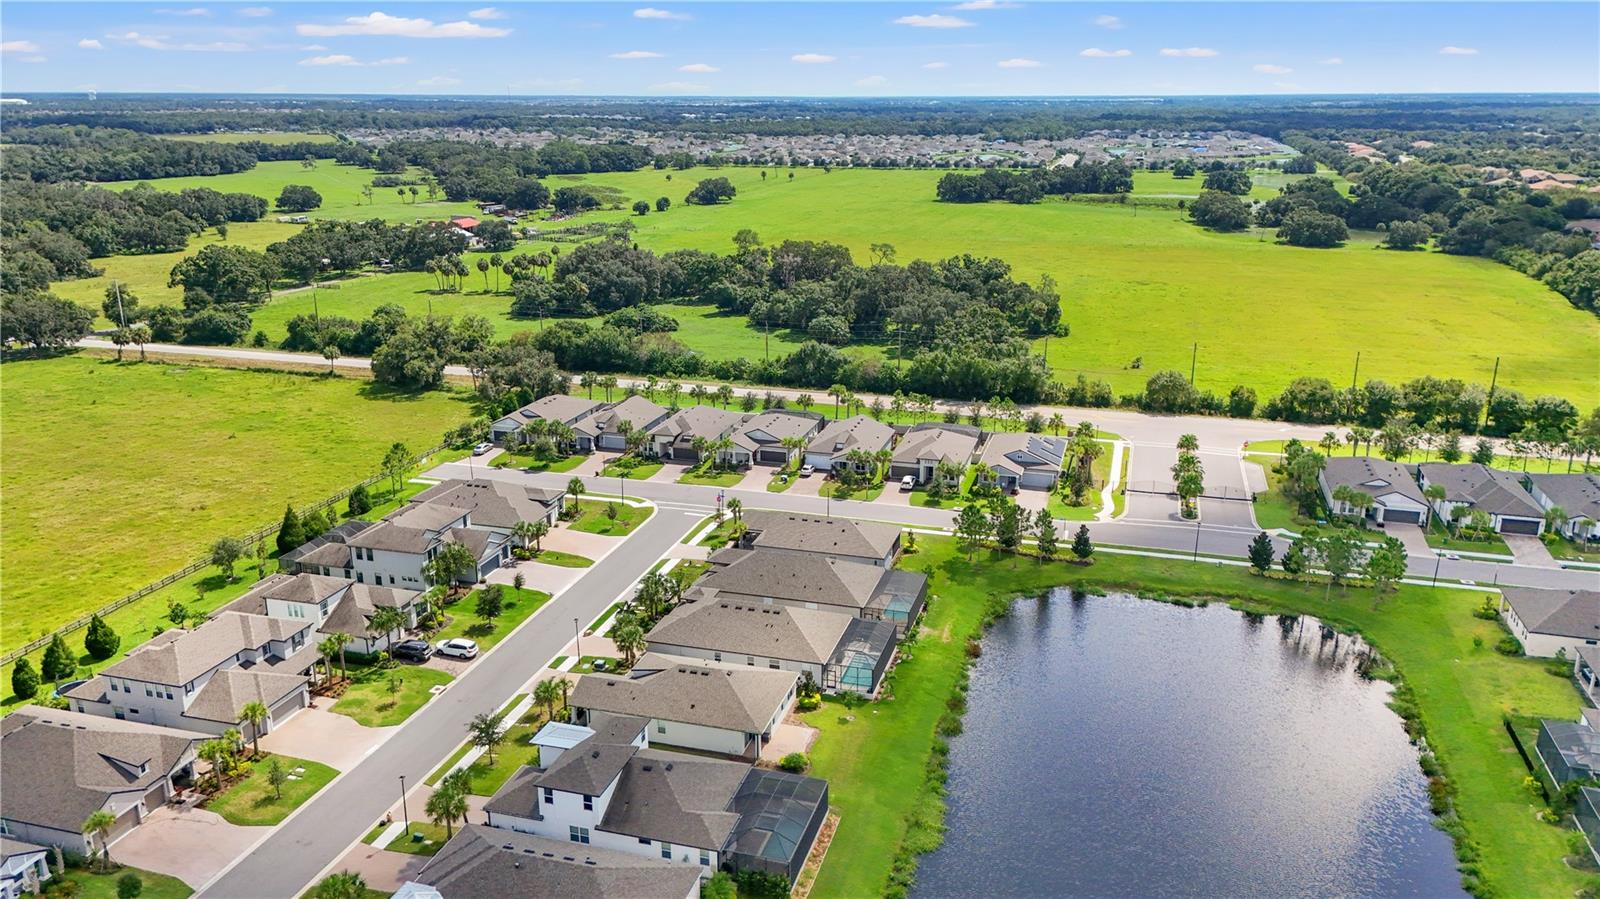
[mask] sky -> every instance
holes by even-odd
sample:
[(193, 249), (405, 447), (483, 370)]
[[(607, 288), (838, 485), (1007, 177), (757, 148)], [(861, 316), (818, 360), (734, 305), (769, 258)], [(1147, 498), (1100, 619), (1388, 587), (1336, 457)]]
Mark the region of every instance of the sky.
[(31, 91), (720, 96), (922, 96), (1272, 94), (1423, 92), (1600, 92), (1600, 3), (1076, 2), (709, 2), (472, 3), (382, 2), (93, 3), (8, 1), (0, 6), (0, 89), (9, 94)]

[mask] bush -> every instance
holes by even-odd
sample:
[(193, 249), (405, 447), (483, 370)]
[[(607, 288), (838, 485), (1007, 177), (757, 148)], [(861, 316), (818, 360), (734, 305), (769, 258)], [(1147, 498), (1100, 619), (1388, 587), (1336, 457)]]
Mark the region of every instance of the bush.
[(820, 707), (822, 703), (821, 697), (815, 694), (802, 695), (797, 701), (796, 706), (797, 711), (804, 712), (814, 711)]
[(778, 764), (779, 769), (792, 773), (803, 773), (809, 766), (809, 761), (803, 753), (796, 752), (784, 755)]
[(130, 872), (117, 879), (117, 893), (118, 899), (137, 899), (143, 892), (143, 881), (137, 874)]
[(20, 699), (26, 700), (34, 698), (40, 686), (40, 678), (28, 659), (24, 658), (16, 662), (11, 675), (11, 686), (14, 694)]
[(1221, 191), (1206, 190), (1191, 205), (1189, 211), (1191, 219), (1199, 226), (1219, 231), (1237, 231), (1248, 227), (1250, 220), (1249, 206), (1235, 196)]
[(1431, 229), (1425, 224), (1421, 222), (1403, 221), (1395, 221), (1390, 223), (1384, 241), (1385, 245), (1391, 249), (1408, 250), (1425, 244), (1431, 237)]
[(359, 485), (351, 491), (348, 500), (348, 512), (350, 516), (358, 516), (371, 510), (372, 504), (368, 488), (364, 485)]
[(93, 615), (89, 624), (85, 640), (85, 649), (94, 660), (101, 661), (108, 659), (115, 654), (120, 646), (120, 636), (97, 615)]
[(40, 672), (44, 681), (54, 682), (67, 679), (73, 676), (77, 668), (77, 661), (61, 634), (55, 634), (47, 646), (41, 662)]
[(1514, 636), (1507, 634), (1500, 639), (1496, 644), (1495, 648), (1497, 652), (1505, 655), (1517, 657), (1523, 655), (1523, 649), (1521, 644)]

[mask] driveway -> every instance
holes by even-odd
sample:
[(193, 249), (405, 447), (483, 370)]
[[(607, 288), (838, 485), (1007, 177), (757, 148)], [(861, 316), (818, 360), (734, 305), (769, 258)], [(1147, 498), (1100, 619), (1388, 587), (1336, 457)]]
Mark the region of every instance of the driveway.
[(1031, 512), (1035, 512), (1046, 507), (1050, 496), (1050, 491), (1033, 489), (1020, 489), (1015, 497), (1018, 506)]
[(673, 483), (690, 470), (692, 466), (682, 463), (668, 461), (664, 463), (658, 471), (647, 478), (645, 482), (658, 483)]
[(1525, 535), (1502, 535), (1503, 540), (1510, 549), (1515, 560), (1515, 564), (1535, 567), (1557, 569), (1561, 568), (1560, 564), (1553, 558), (1548, 549), (1539, 538)]
[(227, 822), (219, 815), (202, 809), (164, 806), (150, 813), (143, 822), (111, 846), (111, 857), (119, 863), (176, 877), (192, 887), (199, 887), (245, 852), (267, 829), (237, 826)]
[(369, 889), (385, 893), (395, 892), (407, 881), (414, 880), (418, 873), (433, 857), (376, 849), (371, 845), (360, 843), (344, 855), (333, 868), (337, 871), (349, 871), (360, 874)]
[(365, 727), (346, 715), (334, 713), (324, 708), (308, 708), (299, 712), (264, 736), (261, 741), (262, 750), (323, 763), (342, 772), (352, 769), (396, 728)]
[(756, 465), (747, 470), (740, 481), (730, 489), (753, 490), (765, 491), (770, 480), (779, 473), (779, 468), (773, 467)]
[(602, 558), (624, 542), (625, 537), (613, 537), (574, 530), (566, 527), (559, 527), (552, 530), (542, 538), (540, 545), (542, 549), (555, 550), (582, 556), (598, 562)]
[(486, 580), (493, 584), (513, 585), (517, 574), (523, 574), (526, 588), (540, 590), (553, 595), (568, 586), (582, 576), (584, 568), (572, 568), (527, 561), (521, 561), (509, 566), (498, 569), (490, 573)]
[(1433, 559), (1436, 554), (1435, 550), (1427, 544), (1424, 531), (1418, 526), (1410, 524), (1391, 524), (1371, 539), (1381, 539), (1382, 535), (1392, 536), (1400, 539), (1405, 546), (1409, 559)]
[(619, 454), (595, 452), (586, 456), (583, 461), (568, 472), (569, 476), (589, 477), (598, 476), (605, 465), (617, 458)]
[(819, 495), (820, 488), (827, 482), (823, 472), (817, 471), (810, 476), (796, 479), (784, 493), (786, 495), (815, 497)]

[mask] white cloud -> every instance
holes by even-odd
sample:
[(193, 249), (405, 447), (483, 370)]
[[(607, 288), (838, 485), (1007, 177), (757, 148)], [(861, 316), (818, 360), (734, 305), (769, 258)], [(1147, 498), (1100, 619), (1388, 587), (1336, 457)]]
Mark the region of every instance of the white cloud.
[(632, 14), (634, 18), (657, 20), (671, 20), (684, 21), (692, 18), (689, 14), (649, 7), (634, 9)]
[(238, 15), (245, 17), (256, 18), (271, 16), (274, 12), (270, 7), (257, 6), (255, 7), (244, 7), (237, 10)]
[(928, 15), (907, 15), (899, 17), (893, 20), (895, 24), (924, 28), (948, 29), (972, 27), (975, 23), (959, 17), (935, 13)]
[(417, 81), (416, 84), (421, 87), (435, 87), (452, 86), (462, 84), (461, 79), (448, 76), (434, 76)]
[(1442, 55), (1477, 55), (1479, 51), (1477, 48), (1448, 45), (1441, 48), (1438, 52)]
[(42, 48), (37, 43), (26, 40), (16, 40), (10, 41), (0, 42), (0, 52), (9, 53), (40, 53)]
[(796, 63), (813, 64), (828, 63), (836, 60), (835, 56), (817, 53), (802, 53), (791, 56), (791, 60)]
[(397, 65), (407, 64), (410, 60), (406, 57), (389, 57), (370, 62), (363, 62), (349, 55), (343, 54), (334, 54), (303, 59), (298, 64), (304, 66), (334, 66), (367, 67)]
[(1188, 48), (1163, 48), (1159, 51), (1161, 56), (1168, 57), (1182, 57), (1199, 58), (1214, 57), (1220, 54), (1215, 49), (1202, 47), (1190, 47)]
[(880, 87), (887, 84), (889, 79), (882, 75), (871, 75), (855, 81), (856, 86), (863, 87)]
[(1285, 66), (1274, 64), (1257, 64), (1252, 67), (1256, 73), (1274, 75), (1283, 75), (1291, 73), (1293, 69)]
[(664, 55), (655, 51), (635, 50), (627, 51), (610, 54), (610, 58), (616, 59), (627, 60), (660, 58)]
[(511, 33), (510, 29), (484, 26), (468, 21), (437, 23), (427, 19), (398, 17), (379, 12), (374, 12), (367, 15), (349, 17), (336, 24), (303, 23), (296, 25), (296, 32), (302, 36), (323, 37), (354, 35), (422, 38), (487, 38), (502, 37)]
[(506, 18), (506, 14), (502, 11), (494, 7), (486, 7), (475, 9), (468, 12), (468, 17), (477, 20), (497, 20)]
[(921, 66), (924, 69), (934, 70), (941, 69), (945, 69), (949, 67), (949, 63), (944, 61), (934, 61), (926, 63)]
[(1119, 58), (1128, 57), (1133, 55), (1132, 51), (1128, 49), (1107, 50), (1095, 47), (1092, 47), (1081, 50), (1079, 56), (1091, 58)]
[(77, 46), (83, 49), (101, 50), (105, 47), (99, 40), (86, 38), (78, 41)]
[(663, 93), (701, 93), (709, 91), (709, 85), (683, 81), (671, 81), (668, 82), (650, 85), (648, 89), (652, 92)]
[(1036, 60), (1025, 58), (1012, 58), (997, 62), (997, 67), (1008, 69), (1033, 68), (1041, 67), (1042, 63)]
[(1119, 17), (1114, 15), (1099, 15), (1092, 22), (1099, 27), (1115, 30), (1121, 29), (1125, 27), (1123, 20)]
[(677, 70), (688, 73), (696, 73), (705, 74), (719, 72), (720, 68), (704, 63), (694, 63), (681, 66)]
[(1019, 8), (1022, 4), (1005, 0), (967, 0), (953, 6), (952, 9), (963, 11), (978, 11)]
[(1319, 64), (1324, 65), (1342, 65), (1344, 61), (1341, 57), (1336, 56), (1322, 59)]
[(303, 51), (310, 52), (326, 51), (329, 49), (327, 46), (319, 44), (308, 44), (300, 47), (299, 49)]
[(134, 31), (121, 33), (109, 33), (106, 37), (116, 41), (147, 49), (167, 51), (212, 52), (242, 52), (251, 49), (249, 45), (240, 42), (218, 41), (203, 43), (172, 43), (168, 37), (144, 34)]
[(179, 9), (160, 9), (154, 10), (158, 14), (185, 17), (207, 17), (211, 15), (210, 9), (198, 7), (193, 8)]

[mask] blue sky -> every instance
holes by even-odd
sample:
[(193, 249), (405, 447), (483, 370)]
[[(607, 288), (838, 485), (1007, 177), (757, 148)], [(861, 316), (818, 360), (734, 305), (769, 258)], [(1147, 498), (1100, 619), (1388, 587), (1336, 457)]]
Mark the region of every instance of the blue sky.
[(399, 2), (80, 3), (7, 1), (0, 8), (0, 81), (6, 91), (112, 91), (779, 96), (1060, 95), (1600, 91), (1600, 3), (1556, 3), (1028, 3), (1000, 0), (936, 3), (619, 2), (467, 4)]

